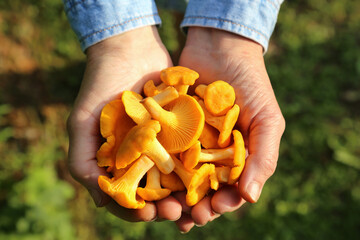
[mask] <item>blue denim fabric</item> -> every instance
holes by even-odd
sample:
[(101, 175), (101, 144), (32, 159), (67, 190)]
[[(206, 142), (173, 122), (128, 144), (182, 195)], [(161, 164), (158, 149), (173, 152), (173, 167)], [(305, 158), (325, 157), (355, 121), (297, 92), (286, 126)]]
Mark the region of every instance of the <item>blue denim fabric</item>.
[[(229, 31), (251, 39), (261, 44), (266, 52), (269, 40), (275, 25), (280, 6), (283, 0), (180, 0), (156, 0), (160, 6), (176, 9), (183, 11), (188, 1), (184, 19), (180, 27), (185, 28), (194, 26), (210, 27)], [(72, 27), (79, 39), (83, 52), (90, 46), (105, 39), (129, 30), (148, 25), (159, 25), (161, 22), (154, 0), (64, 0), (65, 11)]]
[(280, 6), (283, 0), (220, 0), (190, 0), (186, 10), (185, 16), (181, 26), (183, 28), (194, 26), (200, 26), (221, 29), (235, 33), (251, 39), (261, 44), (264, 49), (264, 53), (267, 51), (268, 43), (276, 22)]
[(90, 46), (105, 39), (129, 30), (144, 26), (160, 24), (161, 22), (156, 6), (153, 0), (72, 0), (63, 0), (65, 11), (68, 17), (70, 23), (80, 42), (82, 50), (84, 51)]

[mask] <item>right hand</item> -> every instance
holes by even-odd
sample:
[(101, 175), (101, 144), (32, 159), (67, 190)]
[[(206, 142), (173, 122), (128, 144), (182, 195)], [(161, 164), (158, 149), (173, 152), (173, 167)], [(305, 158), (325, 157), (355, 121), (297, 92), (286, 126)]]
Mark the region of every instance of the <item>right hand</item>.
[(150, 79), (160, 81), (159, 74), (162, 69), (172, 66), (171, 59), (160, 39), (155, 26), (148, 26), (133, 30), (105, 40), (90, 47), (87, 51), (87, 64), (81, 87), (68, 121), (69, 144), (68, 167), (70, 172), (75, 179), (87, 188), (96, 205), (100, 207), (105, 206), (113, 214), (127, 221), (151, 221), (157, 218), (168, 220), (177, 220), (181, 214), (181, 205), (173, 196), (156, 202), (148, 202), (143, 209), (135, 210), (121, 207), (99, 188), (97, 180), (100, 175), (106, 175), (106, 170), (97, 166), (96, 153), (100, 146), (99, 120), (101, 111), (105, 104), (118, 97), (123, 90), (129, 90), (140, 92), (145, 82)]

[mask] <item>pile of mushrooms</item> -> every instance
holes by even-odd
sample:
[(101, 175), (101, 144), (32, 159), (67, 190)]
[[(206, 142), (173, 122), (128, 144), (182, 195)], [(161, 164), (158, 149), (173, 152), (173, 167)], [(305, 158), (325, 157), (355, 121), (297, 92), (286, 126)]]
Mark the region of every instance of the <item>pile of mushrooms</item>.
[(220, 80), (207, 85), (198, 85), (195, 89), (196, 95), (192, 96), (187, 94), (189, 86), (193, 85), (199, 77), (199, 73), (179, 65), (162, 70), (160, 76), (162, 83), (157, 87), (151, 79), (144, 86), (144, 93), (145, 97), (132, 91), (125, 91), (121, 94), (121, 98), (109, 102), (102, 110), (100, 118), (100, 133), (106, 140), (101, 146), (97, 153), (98, 167), (105, 167), (110, 176), (99, 176), (98, 183), (101, 189), (110, 196), (120, 205), (127, 208), (136, 209), (144, 208), (146, 201), (155, 201), (165, 198), (173, 192), (186, 190), (186, 202), (188, 206), (193, 206), (212, 190), (216, 191), (221, 184), (235, 184), (239, 178), (245, 164), (245, 148), (243, 138), (240, 132), (234, 128), (239, 116), (240, 108), (235, 102), (235, 92), (231, 85)]

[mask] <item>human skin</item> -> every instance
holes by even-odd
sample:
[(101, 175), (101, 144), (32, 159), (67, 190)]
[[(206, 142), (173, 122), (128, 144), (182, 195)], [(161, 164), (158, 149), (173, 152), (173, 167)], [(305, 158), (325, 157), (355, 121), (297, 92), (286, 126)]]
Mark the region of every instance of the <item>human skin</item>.
[(99, 175), (108, 175), (104, 169), (97, 166), (96, 153), (100, 146), (99, 118), (102, 108), (113, 99), (119, 98), (119, 94), (124, 90), (130, 90), (141, 92), (142, 87), (147, 80), (152, 79), (159, 82), (159, 74), (162, 69), (172, 66), (172, 62), (166, 49), (162, 43), (155, 26), (149, 26), (129, 31), (125, 33), (105, 40), (86, 49), (87, 63), (81, 87), (68, 120), (69, 146), (68, 167), (70, 172), (75, 179), (87, 188), (95, 203), (99, 207), (104, 206), (115, 215), (127, 221), (151, 221), (157, 218), (168, 220), (175, 220), (179, 218), (181, 213), (181, 204), (172, 196), (157, 202), (148, 202), (144, 208), (137, 210), (124, 208), (120, 206), (102, 191), (99, 187), (97, 181)]
[[(150, 79), (160, 82), (159, 73), (162, 69), (172, 66), (170, 58), (158, 35), (156, 27), (150, 26), (133, 30), (105, 40), (90, 47), (87, 51), (87, 65), (81, 87), (68, 121), (69, 143), (68, 167), (73, 177), (87, 188), (95, 203), (99, 207), (105, 206), (111, 213), (127, 221), (151, 221), (155, 219), (176, 221), (177, 226), (181, 232), (188, 232), (195, 225), (203, 225), (224, 213), (236, 210), (246, 202), (256, 202), (259, 196), (264, 183), (272, 175), (275, 170), (281, 136), (284, 130), (285, 124), (272, 89), (265, 67), (262, 52), (262, 47), (256, 43), (236, 35), (219, 30), (203, 28), (189, 28), (186, 45), (181, 55), (179, 65), (186, 66), (200, 73), (200, 77), (197, 83), (209, 83), (219, 79), (227, 81), (235, 88), (237, 96), (237, 103), (241, 108), (238, 126), (243, 134), (247, 149), (249, 154), (246, 160), (246, 166), (237, 186), (230, 186), (224, 187), (211, 196), (207, 196), (192, 208), (187, 207), (184, 201), (185, 193), (181, 192), (160, 201), (147, 203), (145, 208), (137, 210), (123, 208), (116, 203), (99, 188), (97, 181), (98, 176), (107, 174), (103, 168), (99, 168), (95, 157), (100, 145), (99, 121), (101, 110), (106, 103), (118, 97), (123, 90), (132, 90), (140, 93), (144, 83)], [(251, 182), (255, 182), (255, 188), (248, 187)]]
[[(285, 121), (279, 107), (268, 75), (265, 66), (262, 46), (255, 42), (235, 34), (212, 28), (190, 27), (188, 31), (187, 40), (179, 61), (179, 65), (191, 68), (199, 73), (200, 77), (195, 84), (208, 84), (217, 80), (225, 80), (234, 87), (236, 94), (236, 102), (241, 109), (237, 126), (243, 135), (248, 154), (246, 160), (246, 164), (237, 186), (229, 186), (219, 190), (212, 197), (208, 196), (181, 217), (177, 222), (180, 231), (187, 232), (196, 224), (201, 226), (226, 212), (234, 211), (246, 202), (255, 203), (260, 196), (261, 191), (266, 181), (275, 171), (278, 159), (280, 140), (285, 128)], [(181, 195), (177, 198), (181, 203)]]

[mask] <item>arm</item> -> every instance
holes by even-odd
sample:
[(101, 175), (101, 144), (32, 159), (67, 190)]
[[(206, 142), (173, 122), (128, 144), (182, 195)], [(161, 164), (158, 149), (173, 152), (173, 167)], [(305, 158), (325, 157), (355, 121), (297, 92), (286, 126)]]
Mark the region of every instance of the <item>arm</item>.
[(227, 187), (219, 190), (213, 196), (203, 199), (199, 204), (192, 208), (189, 215), (184, 214), (177, 222), (179, 229), (185, 232), (189, 231), (194, 224), (203, 225), (217, 217), (223, 213), (233, 211), (237, 209), (246, 202), (256, 202), (267, 179), (274, 173), (278, 156), (280, 140), (285, 127), (285, 122), (275, 97), (265, 66), (263, 54), (267, 49), (269, 39), (275, 24), (280, 2), (270, 1), (247, 1), (241, 0), (219, 1), (211, 1), (191, 0), (188, 6), (182, 26), (188, 29), (187, 41), (180, 58), (180, 65), (191, 67), (200, 74), (200, 79), (196, 82), (207, 84), (220, 79), (228, 82), (235, 88), (237, 97), (236, 102), (242, 109), (237, 124), (243, 134), (248, 154), (245, 168), (236, 187)]
[(65, 1), (65, 8), (71, 24), (80, 41), (81, 45), (87, 56), (86, 68), (80, 89), (72, 111), (68, 120), (69, 145), (68, 168), (74, 178), (87, 188), (95, 203), (99, 207), (105, 206), (113, 214), (127, 221), (150, 221), (158, 218), (174, 220), (180, 216), (181, 206), (172, 196), (155, 203), (149, 202), (144, 209), (136, 210), (122, 208), (99, 188), (97, 181), (99, 175), (106, 175), (105, 170), (97, 166), (96, 153), (100, 146), (99, 120), (101, 110), (105, 104), (114, 99), (119, 97), (119, 93), (126, 90), (140, 91), (145, 81), (150, 78), (158, 81), (159, 71), (172, 65), (169, 55), (161, 41), (155, 26), (160, 21), (152, 1), (129, 1), (101, 1), (90, 0), (86, 1)]

